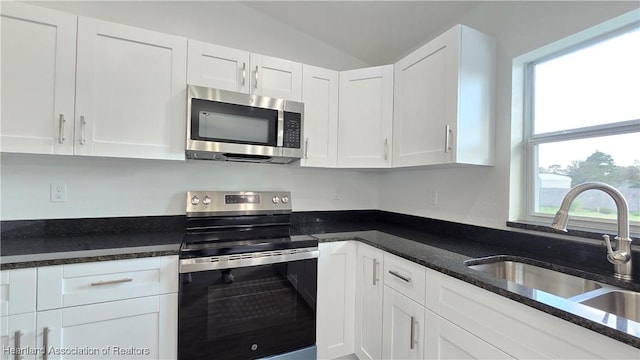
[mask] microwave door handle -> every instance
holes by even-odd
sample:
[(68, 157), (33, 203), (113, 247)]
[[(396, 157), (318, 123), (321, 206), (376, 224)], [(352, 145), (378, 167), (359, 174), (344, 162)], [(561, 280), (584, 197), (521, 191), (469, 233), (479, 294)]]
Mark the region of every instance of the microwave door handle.
[(278, 110), (277, 132), (277, 147), (283, 147), (284, 143), (284, 111), (282, 110)]

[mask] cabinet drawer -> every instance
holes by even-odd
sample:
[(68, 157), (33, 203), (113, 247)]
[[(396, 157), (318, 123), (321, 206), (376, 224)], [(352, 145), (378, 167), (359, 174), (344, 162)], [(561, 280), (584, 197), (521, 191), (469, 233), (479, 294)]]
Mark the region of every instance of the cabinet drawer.
[(5, 270), (0, 272), (0, 316), (12, 315), (36, 311), (36, 268), (27, 268), (25, 269)]
[(155, 295), (165, 293), (177, 292), (177, 256), (157, 257), (55, 266), (43, 267), (38, 270), (38, 310), (43, 310), (97, 303)]
[(388, 253), (384, 253), (384, 284), (392, 288), (415, 301), (424, 306), (425, 300), (425, 268), (421, 265), (414, 263), (410, 261)]

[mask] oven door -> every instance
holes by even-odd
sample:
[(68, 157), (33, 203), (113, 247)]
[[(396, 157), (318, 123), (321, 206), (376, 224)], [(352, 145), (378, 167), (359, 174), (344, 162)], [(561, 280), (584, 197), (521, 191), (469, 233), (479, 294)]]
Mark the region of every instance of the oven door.
[[(255, 359), (288, 352), (315, 345), (316, 335), (317, 250), (314, 257), (290, 261), (287, 255), (275, 256), (271, 259), (246, 257), (237, 261), (240, 266), (228, 267), (219, 264), (217, 269), (198, 271), (193, 267), (185, 273), (181, 265), (179, 311), (179, 360), (220, 359)], [(233, 263), (234, 259), (217, 263)]]

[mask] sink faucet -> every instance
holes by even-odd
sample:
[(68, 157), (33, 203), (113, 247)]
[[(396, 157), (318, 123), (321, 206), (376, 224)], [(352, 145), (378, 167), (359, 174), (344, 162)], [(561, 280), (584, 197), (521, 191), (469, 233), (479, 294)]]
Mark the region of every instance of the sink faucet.
[(566, 228), (569, 218), (569, 208), (571, 204), (578, 195), (587, 190), (600, 190), (611, 196), (615, 203), (617, 208), (618, 231), (618, 235), (615, 239), (617, 244), (616, 252), (612, 248), (611, 243), (608, 235), (602, 235), (607, 247), (607, 260), (614, 265), (615, 277), (622, 280), (632, 280), (631, 244), (632, 240), (629, 236), (628, 205), (622, 194), (616, 189), (608, 184), (597, 182), (588, 182), (576, 186), (571, 189), (564, 198), (560, 207), (556, 214), (551, 227), (558, 230), (566, 232)]

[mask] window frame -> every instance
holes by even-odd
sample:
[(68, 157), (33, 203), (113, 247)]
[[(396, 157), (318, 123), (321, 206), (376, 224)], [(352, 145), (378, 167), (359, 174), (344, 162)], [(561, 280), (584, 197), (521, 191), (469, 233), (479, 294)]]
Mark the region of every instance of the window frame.
[[(536, 146), (540, 144), (638, 132), (640, 125), (640, 119), (622, 121), (611, 124), (588, 126), (573, 129), (534, 134), (534, 73), (536, 65), (572, 52), (577, 51), (640, 27), (640, 8), (578, 33), (562, 39), (513, 59), (512, 108), (512, 146), (519, 146), (521, 151), (513, 151), (511, 157), (510, 220), (548, 226), (553, 218), (553, 214), (545, 214), (535, 211), (538, 182), (538, 163)], [(587, 217), (571, 216), (570, 228), (591, 231), (617, 231), (617, 224), (616, 220), (598, 219)], [(640, 222), (630, 222), (631, 233), (640, 234)]]

